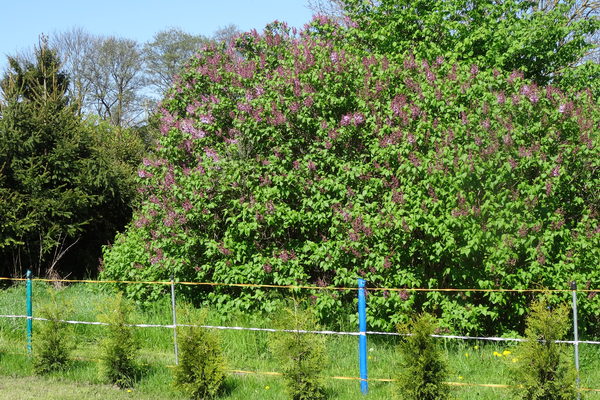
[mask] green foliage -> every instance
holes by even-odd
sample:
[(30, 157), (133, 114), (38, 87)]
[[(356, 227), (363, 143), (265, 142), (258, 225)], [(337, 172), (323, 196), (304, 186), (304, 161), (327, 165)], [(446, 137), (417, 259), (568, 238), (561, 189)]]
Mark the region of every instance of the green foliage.
[(105, 334), (100, 343), (101, 376), (109, 382), (118, 386), (121, 388), (133, 386), (138, 369), (135, 361), (139, 347), (139, 343), (134, 334), (133, 328), (126, 325), (130, 324), (130, 315), (132, 311), (132, 307), (122, 295), (121, 293), (117, 293), (113, 298), (108, 299), (106, 303), (102, 305), (101, 314), (98, 315), (98, 321), (110, 324), (105, 327)]
[(49, 290), (47, 292), (50, 298), (37, 312), (40, 317), (49, 320), (40, 322), (36, 327), (32, 340), (34, 355), (33, 367), (36, 374), (45, 374), (56, 370), (60, 370), (66, 368), (70, 361), (70, 352), (75, 348), (71, 326), (59, 321), (65, 319), (72, 310), (71, 306), (57, 300), (56, 295), (53, 291)]
[[(280, 360), (289, 398), (293, 400), (318, 400), (326, 398), (326, 394), (322, 374), (326, 364), (325, 347), (325, 340), (323, 336), (319, 335), (295, 332), (280, 332), (272, 342), (272, 353)], [(301, 310), (296, 306), (294, 310), (288, 309), (284, 310), (278, 322), (279, 328), (289, 330), (316, 330), (320, 329), (313, 314), (307, 311)]]
[(525, 332), (527, 341), (521, 343), (518, 348), (519, 361), (514, 371), (514, 381), (519, 387), (518, 392), (519, 398), (527, 400), (564, 400), (576, 398), (576, 380), (577, 372), (574, 367), (570, 347), (554, 342), (558, 340), (564, 340), (570, 329), (569, 306), (564, 304), (554, 308), (550, 306), (546, 299), (542, 298), (533, 304), (527, 319), (527, 328)]
[(39, 275), (41, 263), (48, 261), (53, 250), (66, 243), (65, 238), (71, 239), (80, 232), (86, 221), (73, 216), (94, 201), (94, 196), (77, 183), (81, 171), (86, 171), (81, 164), (85, 162), (85, 140), (79, 131), (74, 109), (68, 105), (64, 93), (63, 76), (58, 70), (58, 60), (50, 50), (42, 46), (36, 52), (36, 64), (27, 63), (21, 68), (15, 59), (11, 59), (12, 70), (1, 80), (5, 103), (2, 108), (2, 117), (0, 121), (0, 162), (2, 173), (0, 192), (4, 199), (13, 201), (11, 209), (4, 210), (8, 215), (2, 219), (4, 223), (0, 241), (8, 251), (7, 257), (12, 253), (19, 254), (20, 262), (37, 268), (35, 272)]
[(22, 276), (24, 267), (32, 268), (36, 276), (51, 275), (73, 268), (79, 275), (96, 268), (100, 244), (112, 239), (116, 231), (122, 228), (131, 215), (131, 202), (135, 195), (135, 166), (141, 161), (144, 148), (142, 140), (129, 131), (115, 129), (94, 121), (82, 121), (79, 108), (66, 94), (68, 78), (61, 70), (57, 55), (43, 43), (36, 51), (35, 63), (10, 59), (10, 68), (1, 83), (3, 98), (0, 102), (0, 260), (0, 274)]
[[(205, 329), (194, 327), (178, 327), (179, 364), (174, 369), (175, 386), (180, 390), (193, 399), (209, 399), (217, 397), (223, 388), (225, 380), (225, 364), (221, 349), (219, 340), (216, 334)], [(188, 316), (187, 324), (201, 324), (204, 319), (203, 315), (192, 319)]]
[[(566, 288), (572, 279), (595, 288), (600, 285), (600, 255), (598, 150), (600, 110), (590, 90), (566, 93), (553, 86), (540, 86), (517, 72), (493, 71), (439, 57), (424, 59), (371, 54), (343, 41), (343, 30), (327, 20), (316, 19), (305, 32), (295, 34), (283, 24), (270, 25), (262, 35), (251, 33), (239, 38), (236, 49), (209, 48), (193, 60), (162, 104), (160, 144), (154, 156), (138, 170), (143, 198), (131, 224), (104, 253), (105, 279), (164, 280), (173, 272), (180, 281), (354, 287), (359, 276), (378, 288), (460, 288), (462, 293), (378, 291), (369, 296), (368, 323), (371, 328), (392, 330), (411, 309), (439, 315), (441, 327), (454, 331), (492, 334), (509, 330), (523, 331), (522, 315), (527, 311), (526, 299), (502, 292), (473, 292), (465, 289), (529, 288), (536, 287)], [(225, 313), (234, 309), (272, 311), (286, 302), (282, 291), (217, 287), (183, 288), (182, 293), (194, 301), (211, 303)], [(354, 315), (354, 291), (315, 291), (312, 309), (322, 322), (336, 322), (343, 315)], [(142, 303), (161, 297), (163, 287), (126, 285), (126, 295)], [(582, 300), (582, 326), (592, 329), (600, 313), (600, 296)]]
[(396, 394), (399, 399), (430, 400), (440, 400), (449, 398), (449, 387), (444, 382), (448, 376), (447, 362), (435, 340), (431, 335), (435, 333), (437, 326), (436, 318), (429, 314), (421, 314), (405, 326), (399, 326), (399, 332), (407, 335), (399, 346), (401, 361), (400, 371), (396, 388)]
[[(350, 27), (348, 33), (350, 40), (356, 40), (363, 48), (393, 57), (412, 53), (419, 58), (432, 59), (440, 55), (465, 63), (476, 63), (481, 69), (496, 68), (506, 71), (520, 70), (524, 72), (526, 77), (540, 84), (547, 84), (572, 68), (593, 45), (586, 39), (600, 28), (600, 21), (596, 14), (588, 15), (588, 10), (580, 8), (576, 1), (542, 2), (527, 0), (480, 0), (476, 1), (456, 0), (443, 1), (433, 0), (386, 0), (375, 2), (360, 0), (342, 0)], [(552, 3), (544, 7), (543, 3)]]

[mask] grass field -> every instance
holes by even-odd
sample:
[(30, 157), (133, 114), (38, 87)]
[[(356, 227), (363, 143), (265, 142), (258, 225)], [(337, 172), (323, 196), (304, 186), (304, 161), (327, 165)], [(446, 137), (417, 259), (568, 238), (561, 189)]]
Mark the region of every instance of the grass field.
[[(72, 362), (68, 369), (42, 377), (34, 376), (31, 360), (26, 351), (25, 320), (0, 318), (0, 397), (8, 399), (93, 399), (97, 398), (126, 399), (185, 399), (172, 385), (172, 368), (174, 363), (172, 330), (165, 328), (137, 328), (136, 334), (142, 344), (139, 359), (142, 373), (134, 388), (129, 391), (106, 385), (99, 376), (97, 369), (98, 339), (103, 335), (103, 326), (73, 325), (73, 337), (76, 343)], [(285, 390), (280, 376), (263, 373), (280, 371), (269, 345), (274, 335), (282, 335), (287, 333), (239, 331), (220, 331), (221, 342), (230, 372), (223, 399), (285, 399)], [(513, 360), (520, 357), (514, 347), (506, 343), (493, 343), (439, 339), (451, 368), (450, 381), (464, 386), (453, 386), (453, 396), (457, 399), (507, 399), (512, 397), (511, 389), (504, 388), (473, 386), (467, 384), (489, 384), (504, 385), (512, 383), (510, 379)], [(331, 399), (390, 399), (393, 382), (370, 382), (368, 396), (361, 396), (357, 380), (335, 379), (331, 377), (354, 377), (358, 376), (357, 348), (358, 339), (354, 336), (327, 336), (328, 362), (323, 373), (326, 378), (328, 392)], [(65, 319), (85, 321), (97, 321), (98, 305), (102, 304), (110, 294), (96, 286), (79, 284), (58, 291), (57, 299), (69, 304), (73, 310)], [(397, 337), (369, 337), (369, 379), (393, 379), (398, 368)], [(580, 345), (582, 387), (600, 389), (600, 346)], [(166, 324), (172, 323), (169, 297), (149, 308), (135, 311), (133, 323)], [(0, 290), (0, 314), (24, 314), (24, 285)], [(263, 327), (272, 327), (272, 322), (260, 316), (236, 316), (225, 322), (229, 325)], [(48, 288), (36, 281), (34, 291), (34, 311), (49, 298)], [(224, 323), (222, 316), (209, 312), (205, 324), (215, 325)], [(588, 392), (585, 398), (600, 399), (600, 392)], [(44, 321), (34, 321), (34, 334), (36, 329)], [(239, 370), (258, 372), (248, 374)]]

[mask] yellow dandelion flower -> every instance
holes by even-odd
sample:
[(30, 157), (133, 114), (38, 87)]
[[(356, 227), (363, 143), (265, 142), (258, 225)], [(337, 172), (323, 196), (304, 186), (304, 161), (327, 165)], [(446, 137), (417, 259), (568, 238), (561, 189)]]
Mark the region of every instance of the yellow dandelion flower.
[(465, 353), (465, 357), (469, 358), (467, 357), (469, 357), (469, 353), (467, 353), (469, 352)]
[(497, 352), (498, 351), (494, 351), (493, 354), (493, 355), (498, 357), (502, 357), (502, 354)]
[(506, 356), (511, 354), (511, 351), (507, 350), (504, 350), (502, 354), (502, 355)]
[(459, 380), (463, 380), (464, 379), (463, 376), (458, 376), (458, 377)]
[(515, 363), (518, 361), (518, 358), (512, 358), (512, 362)]
[(477, 350), (480, 348), (478, 347), (480, 346), (476, 345), (472, 347), (474, 348), (473, 349)]
[(267, 385), (266, 387), (265, 385), (265, 390), (269, 390), (270, 388), (271, 387)]

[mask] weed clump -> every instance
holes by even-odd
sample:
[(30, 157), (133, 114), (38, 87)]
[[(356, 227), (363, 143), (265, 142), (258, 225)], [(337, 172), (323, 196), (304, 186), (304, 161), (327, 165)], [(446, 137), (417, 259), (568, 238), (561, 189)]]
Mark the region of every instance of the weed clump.
[[(214, 333), (202, 328), (190, 326), (177, 326), (179, 350), (179, 363), (174, 371), (175, 386), (180, 390), (193, 399), (211, 399), (216, 397), (224, 387), (225, 379), (225, 362), (222, 353), (218, 336)], [(187, 319), (199, 324), (204, 320), (204, 315), (191, 319), (188, 314)]]
[(396, 394), (397, 398), (409, 400), (443, 400), (449, 398), (449, 387), (444, 382), (448, 375), (447, 363), (439, 347), (431, 336), (436, 331), (436, 318), (429, 314), (422, 314), (406, 325), (397, 327), (400, 334), (406, 334), (399, 347), (401, 358), (401, 369), (396, 387)]
[(140, 346), (134, 335), (133, 328), (129, 326), (132, 309), (131, 304), (124, 299), (121, 293), (117, 293), (115, 296), (107, 300), (98, 316), (98, 320), (107, 324), (104, 337), (100, 343), (100, 373), (103, 378), (121, 388), (129, 387), (133, 386), (138, 369), (135, 360)]
[(520, 343), (517, 349), (518, 361), (513, 373), (518, 398), (525, 400), (558, 400), (575, 399), (577, 395), (576, 380), (577, 374), (570, 357), (564, 344), (556, 343), (557, 340), (563, 340), (570, 329), (569, 312), (569, 306), (565, 304), (555, 308), (550, 307), (544, 297), (532, 304), (530, 313), (526, 321), (525, 342)]
[(48, 290), (50, 301), (42, 306), (39, 311), (39, 316), (48, 320), (42, 321), (33, 335), (33, 343), (34, 357), (33, 362), (34, 372), (39, 375), (66, 368), (70, 360), (70, 353), (75, 348), (71, 326), (61, 321), (72, 309), (71, 305), (59, 303), (56, 298), (55, 294), (52, 290)]
[[(321, 374), (326, 363), (325, 352), (325, 340), (323, 336), (308, 333), (292, 332), (281, 332), (272, 343), (272, 352), (281, 360), (286, 387), (291, 400), (320, 400), (326, 398), (324, 383)], [(279, 320), (279, 325), (282, 329), (305, 330), (316, 330), (320, 329), (313, 314), (306, 311), (301, 311), (296, 308), (295, 310), (286, 309)]]

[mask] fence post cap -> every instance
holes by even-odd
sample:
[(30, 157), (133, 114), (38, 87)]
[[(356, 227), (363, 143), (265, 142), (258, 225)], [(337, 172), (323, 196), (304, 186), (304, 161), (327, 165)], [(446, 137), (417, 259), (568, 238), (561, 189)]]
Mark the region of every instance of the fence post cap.
[(573, 290), (577, 290), (577, 282), (575, 281), (571, 281), (570, 284), (570, 289)]
[(31, 270), (27, 270), (26, 274), (26, 278), (29, 279), (31, 279), (32, 278), (32, 274)]

